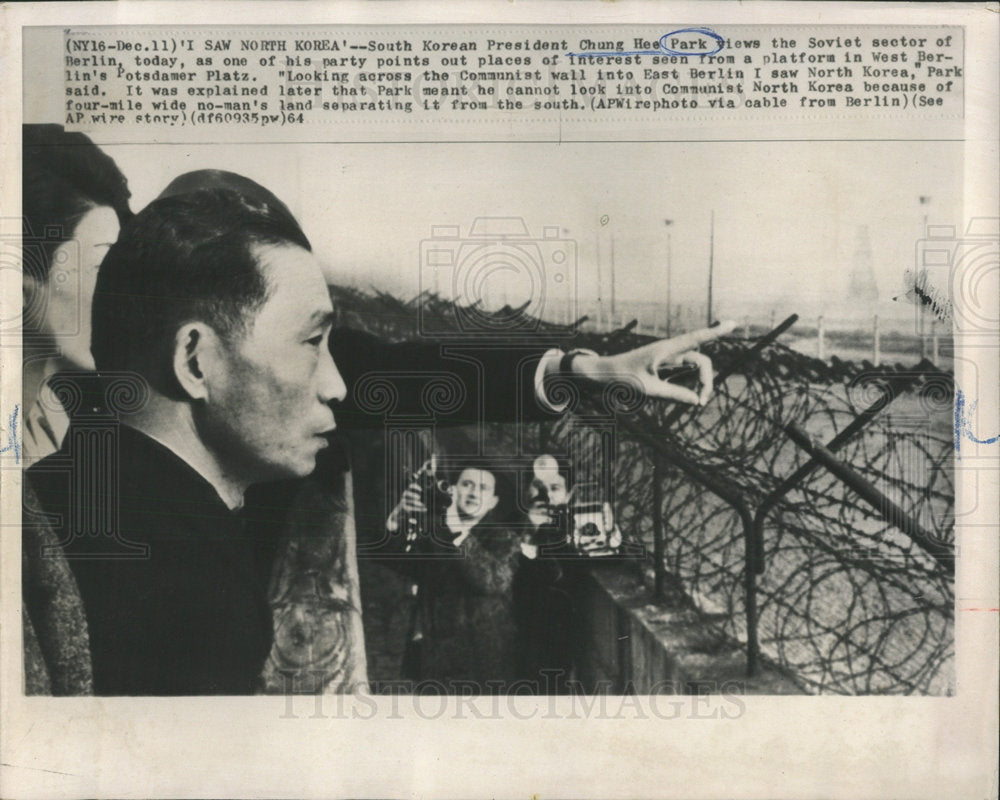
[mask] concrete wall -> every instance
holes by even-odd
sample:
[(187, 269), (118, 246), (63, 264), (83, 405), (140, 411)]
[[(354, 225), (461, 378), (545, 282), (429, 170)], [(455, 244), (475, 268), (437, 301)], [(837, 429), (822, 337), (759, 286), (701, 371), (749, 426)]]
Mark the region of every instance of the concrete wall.
[(791, 678), (766, 665), (761, 668), (760, 675), (750, 678), (746, 674), (746, 654), (743, 646), (726, 638), (679, 594), (673, 603), (658, 600), (644, 584), (639, 564), (635, 562), (594, 563), (580, 583), (578, 606), (580, 613), (578, 676), (586, 692), (651, 694), (656, 693), (701, 694), (725, 691), (731, 694), (804, 694)]

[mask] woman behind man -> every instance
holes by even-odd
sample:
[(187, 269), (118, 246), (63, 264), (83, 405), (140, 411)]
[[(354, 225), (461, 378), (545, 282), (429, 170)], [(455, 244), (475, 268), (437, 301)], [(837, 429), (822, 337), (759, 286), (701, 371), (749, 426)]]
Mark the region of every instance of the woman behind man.
[[(22, 233), (24, 357), (22, 379), (22, 450), (27, 465), (59, 450), (70, 423), (69, 413), (51, 384), (59, 372), (70, 372), (84, 403), (97, 384), (90, 350), (91, 308), (98, 267), (130, 214), (127, 181), (114, 162), (81, 133), (66, 133), (60, 125), (23, 125)], [(44, 547), (58, 547), (54, 533), (47, 525), (27, 525), (24, 532), (22, 581), (26, 693), (31, 694), (90, 694), (92, 687), (88, 631), (76, 586), (64, 558), (42, 557)], [(29, 510), (39, 507), (30, 483), (26, 481), (24, 503)]]
[(127, 181), (113, 160), (101, 151), (83, 133), (67, 132), (59, 125), (24, 125), (22, 199), (23, 227), (24, 358), (23, 371), (23, 448), (26, 464), (58, 451), (69, 425), (69, 414), (49, 385), (54, 374), (64, 371), (91, 371), (95, 368), (90, 351), (91, 307), (97, 271), (110, 245), (117, 240), (120, 227), (131, 217)]

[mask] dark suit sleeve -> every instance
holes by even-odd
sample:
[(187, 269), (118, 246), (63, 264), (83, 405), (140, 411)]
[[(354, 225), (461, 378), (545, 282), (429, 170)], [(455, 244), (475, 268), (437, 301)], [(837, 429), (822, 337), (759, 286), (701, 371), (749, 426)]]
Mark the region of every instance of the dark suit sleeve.
[(347, 386), (347, 399), (336, 411), (338, 424), (349, 430), (381, 426), (391, 416), (433, 418), (437, 424), (460, 425), (482, 422), (536, 422), (555, 419), (559, 416), (538, 402), (535, 390), (535, 374), (542, 356), (560, 343), (549, 340), (511, 343), (499, 345), (486, 341), (388, 343), (371, 334), (351, 329), (335, 329), (330, 336), (331, 352)]

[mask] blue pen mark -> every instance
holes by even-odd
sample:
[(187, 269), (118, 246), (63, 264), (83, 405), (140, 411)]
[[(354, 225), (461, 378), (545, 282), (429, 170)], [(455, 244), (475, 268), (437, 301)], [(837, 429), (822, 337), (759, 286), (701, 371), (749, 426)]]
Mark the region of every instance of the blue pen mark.
[(975, 412), (978, 401), (973, 401), (968, 404), (968, 412), (966, 412), (966, 400), (963, 393), (960, 389), (956, 391), (954, 423), (954, 445), (957, 458), (960, 458), (960, 447), (962, 439), (966, 438), (970, 441), (977, 444), (996, 444), (1000, 439), (1000, 435), (985, 439), (979, 439), (973, 434), (970, 418)]
[(18, 432), (18, 427), (19, 405), (15, 404), (12, 412), (9, 416), (7, 430), (8, 443), (0, 449), (0, 455), (12, 451), (16, 465), (20, 463), (20, 438)]
[[(691, 56), (713, 56), (724, 48), (724, 38), (710, 29), (706, 28), (685, 28), (668, 33), (659, 38), (657, 50), (608, 51), (577, 53), (568, 54), (575, 57), (611, 57), (641, 55), (655, 56), (660, 55)], [(683, 50), (671, 49), (668, 40), (679, 35), (686, 35), (688, 34), (696, 34), (700, 37), (698, 45), (707, 49), (692, 50), (688, 49)], [(715, 44), (713, 48), (704, 37), (708, 37)]]

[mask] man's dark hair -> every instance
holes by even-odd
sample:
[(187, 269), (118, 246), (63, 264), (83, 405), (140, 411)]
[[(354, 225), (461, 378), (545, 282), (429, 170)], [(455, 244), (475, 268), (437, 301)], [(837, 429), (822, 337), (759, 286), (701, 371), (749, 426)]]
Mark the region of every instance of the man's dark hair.
[(450, 484), (455, 484), (465, 469), (479, 470), (490, 473), (494, 479), (494, 492), (498, 499), (497, 506), (483, 518), (494, 523), (505, 523), (521, 520), (516, 513), (515, 490), (517, 479), (516, 469), (501, 459), (468, 456), (458, 453), (453, 453), (443, 457), (439, 465), (439, 474), (444, 476)]
[(87, 136), (78, 132), (66, 132), (60, 124), (25, 124), (22, 128), (23, 153), (22, 208), (24, 238), (32, 243), (32, 251), (39, 257), (25, 260), (25, 266), (38, 280), (47, 280), (54, 252), (62, 244), (71, 239), (81, 218), (90, 210), (99, 206), (109, 206), (115, 211), (122, 226), (132, 217), (128, 202), (130, 195), (126, 179), (111, 157), (102, 152)]
[(294, 245), (311, 252), (311, 245), (294, 218), (285, 209), (249, 198), (231, 190), (211, 189), (164, 198), (150, 204), (127, 224), (101, 264), (94, 296), (91, 348), (98, 371), (133, 370), (147, 378), (157, 390), (172, 396), (177, 389), (171, 366), (174, 335), (180, 326), (195, 319), (206, 323), (227, 340), (246, 332), (248, 319), (267, 300), (269, 287), (253, 248), (270, 245)]
[(226, 189), (234, 191), (248, 198), (274, 206), (290, 216), (293, 216), (286, 205), (268, 189), (250, 178), (234, 172), (215, 169), (202, 169), (185, 173), (173, 179), (159, 195), (157, 199), (208, 189)]

